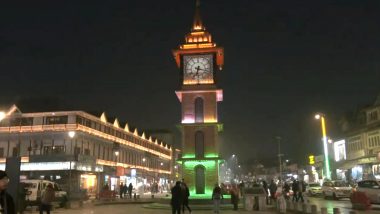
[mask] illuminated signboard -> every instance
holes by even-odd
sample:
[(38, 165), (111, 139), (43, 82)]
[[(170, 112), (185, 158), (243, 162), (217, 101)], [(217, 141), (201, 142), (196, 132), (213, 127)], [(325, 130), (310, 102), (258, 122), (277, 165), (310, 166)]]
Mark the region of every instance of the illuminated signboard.
[(334, 153), (335, 161), (339, 161), (344, 160), (346, 159), (346, 155), (345, 140), (340, 140), (335, 142), (334, 143)]
[(315, 159), (314, 155), (310, 155), (309, 158), (309, 164), (311, 165), (315, 164)]

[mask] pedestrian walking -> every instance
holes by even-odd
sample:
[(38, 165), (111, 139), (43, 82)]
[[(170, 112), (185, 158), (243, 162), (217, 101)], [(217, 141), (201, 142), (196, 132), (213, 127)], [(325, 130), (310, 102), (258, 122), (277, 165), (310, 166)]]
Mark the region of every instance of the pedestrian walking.
[(286, 182), (285, 181), (283, 188), (284, 197), (286, 200), (290, 200), (289, 199), (290, 185)]
[(298, 195), (299, 187), (298, 182), (297, 180), (293, 180), (292, 187), (293, 195), (292, 199), (293, 203), (294, 201), (298, 202)]
[(185, 182), (183, 182), (181, 183), (182, 191), (182, 200), (183, 198), (182, 207), (182, 212), (185, 213), (185, 207), (186, 207), (190, 214), (192, 212), (191, 208), (189, 206), (189, 198), (190, 194), (189, 189)]
[(123, 182), (121, 182), (119, 187), (119, 191), (120, 199), (122, 199), (123, 198), (124, 186)]
[(264, 189), (266, 196), (265, 195), (266, 200), (266, 204), (269, 205), (269, 196), (268, 198), (269, 194), (268, 189), (268, 185), (266, 181), (264, 180), (262, 180), (262, 185)]
[(0, 170), (0, 213), (5, 214), (16, 214), (15, 205), (12, 197), (8, 194), (6, 190), (10, 180), (9, 179), (5, 171)]
[(128, 189), (128, 185), (127, 187), (126, 182), (123, 187), (123, 193), (124, 197), (127, 197)]
[(212, 198), (214, 205), (214, 213), (215, 213), (219, 214), (220, 210), (220, 207), (221, 201), (223, 198), (222, 191), (219, 185), (220, 184), (215, 184), (215, 186), (213, 190), (212, 197)]
[(132, 199), (132, 194), (133, 186), (131, 182), (128, 187), (128, 190), (129, 198)]
[(269, 189), (271, 197), (271, 202), (272, 200), (275, 204), (276, 200), (276, 196), (277, 186), (273, 179), (272, 178), (270, 185), (269, 184)]
[(302, 204), (304, 201), (303, 194), (306, 190), (306, 185), (304, 181), (302, 179), (300, 182), (299, 180), (298, 187), (298, 191), (299, 189), (298, 194), (298, 200), (296, 201), (301, 200)]
[(233, 205), (233, 210), (238, 210), (239, 194), (238, 188), (237, 187), (235, 183), (232, 187), (231, 192), (231, 202)]
[(179, 214), (181, 213), (182, 197), (182, 193), (181, 182), (179, 181), (177, 181), (176, 184), (171, 190), (172, 197), (171, 198), (172, 214)]
[(41, 198), (41, 202), (40, 206), (39, 211), (40, 214), (43, 214), (43, 211), (46, 211), (47, 214), (50, 214), (52, 203), (54, 201), (55, 197), (55, 193), (53, 187), (53, 186), (50, 182), (46, 187), (42, 194)]

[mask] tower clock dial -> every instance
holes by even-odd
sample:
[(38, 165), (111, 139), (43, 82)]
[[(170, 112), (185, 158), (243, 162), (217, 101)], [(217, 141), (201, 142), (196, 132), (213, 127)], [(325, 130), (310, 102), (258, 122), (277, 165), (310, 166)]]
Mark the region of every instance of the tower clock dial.
[(214, 82), (213, 79), (213, 69), (212, 55), (195, 55), (191, 56), (184, 56), (184, 84), (209, 84)]

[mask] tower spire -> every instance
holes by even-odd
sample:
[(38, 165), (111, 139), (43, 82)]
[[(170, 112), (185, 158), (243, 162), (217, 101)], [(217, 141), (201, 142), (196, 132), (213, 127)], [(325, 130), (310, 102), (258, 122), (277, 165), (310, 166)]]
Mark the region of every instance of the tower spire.
[(200, 14), (200, 0), (196, 0), (196, 5), (194, 19), (193, 24), (192, 31), (201, 31), (206, 29), (204, 28)]

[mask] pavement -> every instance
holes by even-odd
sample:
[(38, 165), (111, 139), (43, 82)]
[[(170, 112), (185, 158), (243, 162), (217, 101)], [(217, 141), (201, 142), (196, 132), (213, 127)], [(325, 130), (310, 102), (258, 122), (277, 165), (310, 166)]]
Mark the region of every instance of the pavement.
[[(165, 209), (166, 210), (158, 209), (147, 209), (142, 207), (142, 205), (136, 204), (120, 204), (116, 205), (92, 206), (87, 206), (81, 209), (58, 209), (51, 212), (51, 213), (56, 214), (127, 214), (125, 213), (132, 214), (171, 214), (171, 210)], [(253, 211), (248, 211), (240, 210), (236, 211), (230, 210), (221, 210), (219, 214), (232, 214), (249, 213), (253, 213)], [(211, 210), (195, 210), (190, 214), (211, 214), (214, 212)], [(270, 211), (254, 211), (255, 214), (272, 214), (276, 212)], [(30, 211), (26, 211), (25, 214), (32, 213), (39, 213), (35, 211), (33, 212)], [(186, 214), (189, 212), (185, 212)]]

